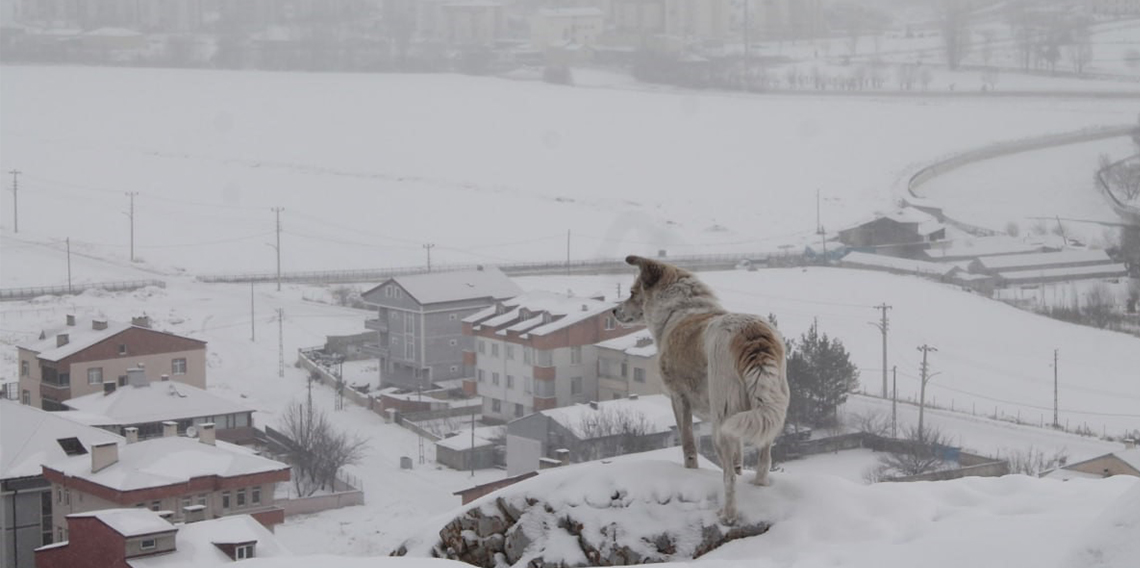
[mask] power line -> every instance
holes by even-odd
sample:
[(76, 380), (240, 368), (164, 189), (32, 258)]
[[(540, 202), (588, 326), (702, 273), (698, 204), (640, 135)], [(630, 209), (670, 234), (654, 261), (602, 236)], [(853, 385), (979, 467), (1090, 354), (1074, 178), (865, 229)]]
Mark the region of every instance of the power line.
[(436, 245), (432, 243), (426, 243), (421, 246), (426, 250), (427, 258), (427, 272), (431, 273), (431, 249), (435, 247)]

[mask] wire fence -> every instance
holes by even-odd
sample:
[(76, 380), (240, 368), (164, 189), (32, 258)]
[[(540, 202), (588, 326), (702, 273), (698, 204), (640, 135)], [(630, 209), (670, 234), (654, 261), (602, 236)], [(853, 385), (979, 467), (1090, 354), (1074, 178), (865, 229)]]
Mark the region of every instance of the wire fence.
[(0, 289), (0, 301), (10, 301), (29, 300), (37, 297), (50, 295), (57, 296), (82, 294), (89, 290), (100, 290), (110, 292), (135, 290), (151, 286), (162, 288), (166, 288), (166, 282), (158, 280), (133, 280), (129, 281), (120, 281), (85, 283), (70, 285), (14, 288)]

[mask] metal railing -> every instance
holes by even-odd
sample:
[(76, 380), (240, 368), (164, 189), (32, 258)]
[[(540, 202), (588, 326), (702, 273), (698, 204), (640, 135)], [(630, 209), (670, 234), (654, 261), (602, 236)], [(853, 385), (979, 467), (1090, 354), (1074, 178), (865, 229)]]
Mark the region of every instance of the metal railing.
[(166, 288), (166, 282), (158, 280), (133, 280), (131, 281), (121, 281), (86, 283), (67, 285), (36, 287), (10, 288), (0, 289), (0, 301), (10, 301), (27, 300), (46, 295), (74, 295), (81, 294), (88, 290), (96, 289), (110, 292), (117, 291), (131, 291), (151, 286)]

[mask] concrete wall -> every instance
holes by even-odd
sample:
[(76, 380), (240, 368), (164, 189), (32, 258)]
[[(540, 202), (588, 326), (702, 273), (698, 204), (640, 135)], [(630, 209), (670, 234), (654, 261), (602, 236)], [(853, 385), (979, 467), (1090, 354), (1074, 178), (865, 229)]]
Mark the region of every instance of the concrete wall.
[(278, 501), (277, 505), (283, 510), (286, 517), (294, 515), (307, 514), (350, 506), (364, 504), (364, 495), (362, 490), (353, 490), (324, 495), (319, 495)]

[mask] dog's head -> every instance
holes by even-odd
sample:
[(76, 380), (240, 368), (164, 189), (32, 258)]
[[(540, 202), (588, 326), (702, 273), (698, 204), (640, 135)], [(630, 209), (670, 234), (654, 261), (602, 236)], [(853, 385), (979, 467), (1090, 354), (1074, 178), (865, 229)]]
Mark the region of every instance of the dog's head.
[(626, 258), (627, 263), (637, 267), (641, 270), (630, 288), (630, 297), (615, 308), (613, 312), (617, 320), (626, 324), (643, 322), (649, 305), (660, 290), (677, 281), (682, 276), (680, 269), (668, 264), (638, 256), (631, 255)]

